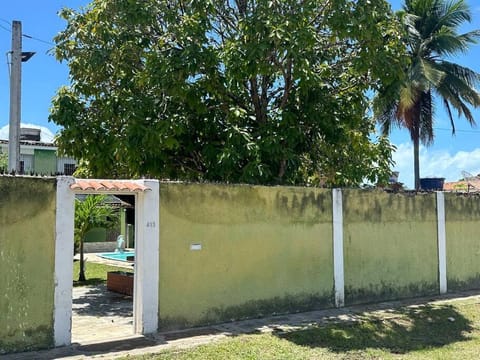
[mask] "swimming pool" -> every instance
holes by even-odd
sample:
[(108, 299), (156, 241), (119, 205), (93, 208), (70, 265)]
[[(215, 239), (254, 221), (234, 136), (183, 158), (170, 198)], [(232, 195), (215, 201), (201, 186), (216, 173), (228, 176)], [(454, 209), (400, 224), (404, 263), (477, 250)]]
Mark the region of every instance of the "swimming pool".
[(135, 252), (133, 251), (127, 251), (123, 252), (111, 252), (98, 254), (98, 256), (102, 257), (103, 258), (113, 260), (122, 261), (126, 262), (127, 261), (132, 261), (134, 260)]

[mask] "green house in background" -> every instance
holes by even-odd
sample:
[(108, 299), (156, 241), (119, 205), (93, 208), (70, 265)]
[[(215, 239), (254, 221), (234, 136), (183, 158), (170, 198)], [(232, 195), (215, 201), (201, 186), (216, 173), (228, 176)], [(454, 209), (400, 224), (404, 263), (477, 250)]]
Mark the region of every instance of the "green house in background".
[[(119, 235), (123, 236), (125, 243), (125, 247), (131, 249), (135, 247), (135, 197), (131, 195), (115, 195), (107, 195), (103, 203), (114, 208), (118, 215), (118, 221), (111, 229), (99, 228), (94, 228), (85, 234), (84, 245), (84, 253), (113, 252), (117, 247), (117, 239)], [(83, 201), (87, 195), (83, 194), (77, 194), (76, 199)]]
[[(58, 155), (57, 148), (54, 143), (44, 142), (41, 141), (41, 130), (33, 128), (21, 128), (20, 143), (20, 164), (21, 174), (50, 175), (72, 175), (76, 168), (77, 162), (75, 159)], [(0, 152), (8, 154), (8, 140), (0, 140)]]

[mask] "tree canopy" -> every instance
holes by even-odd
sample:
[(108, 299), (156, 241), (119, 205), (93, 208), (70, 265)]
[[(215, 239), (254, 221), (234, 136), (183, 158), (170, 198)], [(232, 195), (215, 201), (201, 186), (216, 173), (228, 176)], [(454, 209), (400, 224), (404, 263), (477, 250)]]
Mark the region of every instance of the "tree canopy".
[(419, 143), (430, 145), (434, 141), (435, 97), (444, 105), (452, 126), (452, 132), (456, 133), (452, 110), (456, 110), (459, 117), (463, 115), (472, 126), (476, 122), (468, 106), (480, 107), (480, 95), (475, 88), (479, 83), (480, 75), (472, 70), (450, 61), (453, 56), (467, 52), (470, 46), (476, 43), (480, 37), (480, 29), (464, 33), (459, 33), (460, 27), (465, 23), (471, 21), (470, 9), (464, 0), (449, 1), (445, 0), (406, 0), (403, 10), (400, 15), (404, 23), (409, 64), (404, 70), (405, 75), (401, 81), (391, 83), (379, 93), (375, 101), (375, 111), (384, 133), (388, 134), (393, 126), (405, 127), (409, 132), (414, 145), (414, 157), (415, 189), (420, 189)]
[(375, 138), (375, 124), (368, 115), (369, 103), (367, 94), (398, 80), (404, 66), (401, 26), (385, 0), (256, 0), (221, 1), (217, 0), (95, 0), (80, 12), (65, 8), (60, 14), (67, 22), (67, 26), (55, 39), (55, 54), (58, 60), (67, 62), (70, 69), (71, 84), (58, 90), (52, 105), (50, 120), (62, 127), (57, 141), (62, 151), (83, 161), (92, 177), (126, 177), (145, 176), (187, 180), (237, 182), (260, 184), (301, 184), (322, 182), (328, 185), (351, 185), (360, 183), (364, 178), (374, 182), (386, 178), (390, 171), (392, 147), (385, 137)]

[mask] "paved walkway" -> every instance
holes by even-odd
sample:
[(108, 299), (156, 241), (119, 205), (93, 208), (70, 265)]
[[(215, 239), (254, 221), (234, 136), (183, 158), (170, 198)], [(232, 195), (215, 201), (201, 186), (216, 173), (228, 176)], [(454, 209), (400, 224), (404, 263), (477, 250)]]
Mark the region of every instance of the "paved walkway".
[[(0, 356), (0, 360), (38, 360), (67, 359), (72, 360), (97, 358), (106, 359), (114, 359), (121, 356), (146, 354), (174, 348), (186, 348), (215, 341), (237, 335), (258, 332), (289, 331), (308, 328), (314, 326), (338, 322), (355, 322), (364, 318), (365, 314), (374, 315), (381, 318), (392, 318), (391, 310), (403, 306), (417, 307), (426, 304), (436, 304), (452, 302), (460, 300), (467, 300), (480, 304), (480, 293), (476, 291), (400, 301), (388, 302), (369, 305), (347, 307), (340, 309), (332, 309), (293, 314), (227, 323), (206, 327), (190, 329), (182, 331), (158, 333), (153, 336), (132, 336), (120, 338), (116, 337), (111, 328), (106, 326), (98, 329), (97, 338), (95, 342), (79, 342), (66, 347), (43, 351)], [(124, 325), (125, 319), (118, 318), (118, 312), (111, 319), (118, 319), (120, 328)], [(83, 293), (87, 296), (95, 295), (95, 291)], [(122, 311), (122, 306), (117, 310)], [(105, 338), (109, 340), (99, 340)]]
[[(96, 342), (110, 341), (112, 339), (128, 337), (133, 335), (133, 297), (120, 294), (106, 290), (106, 284), (101, 285), (80, 287), (73, 287), (72, 316), (72, 343), (85, 344)], [(84, 255), (87, 262), (94, 262), (112, 266), (123, 267), (131, 271), (133, 270), (132, 263), (107, 259), (101, 257), (94, 253), (89, 253)]]
[(133, 301), (132, 297), (108, 291), (105, 284), (95, 286), (73, 287), (72, 314), (72, 342), (82, 344), (94, 341), (99, 342), (122, 337), (133, 335)]

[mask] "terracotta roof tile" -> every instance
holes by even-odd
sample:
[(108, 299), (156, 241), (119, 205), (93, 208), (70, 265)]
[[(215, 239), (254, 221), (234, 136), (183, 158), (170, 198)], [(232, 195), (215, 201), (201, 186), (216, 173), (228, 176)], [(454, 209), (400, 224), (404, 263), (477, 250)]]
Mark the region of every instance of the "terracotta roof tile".
[(467, 182), (463, 180), (462, 181), (452, 182), (448, 182), (444, 183), (443, 191), (466, 192), (476, 192), (480, 191), (480, 179), (472, 179)]
[(70, 186), (71, 190), (86, 191), (92, 191), (129, 192), (141, 192), (146, 191), (151, 189), (141, 184), (132, 181), (114, 180), (97, 180), (75, 179), (75, 183)]

